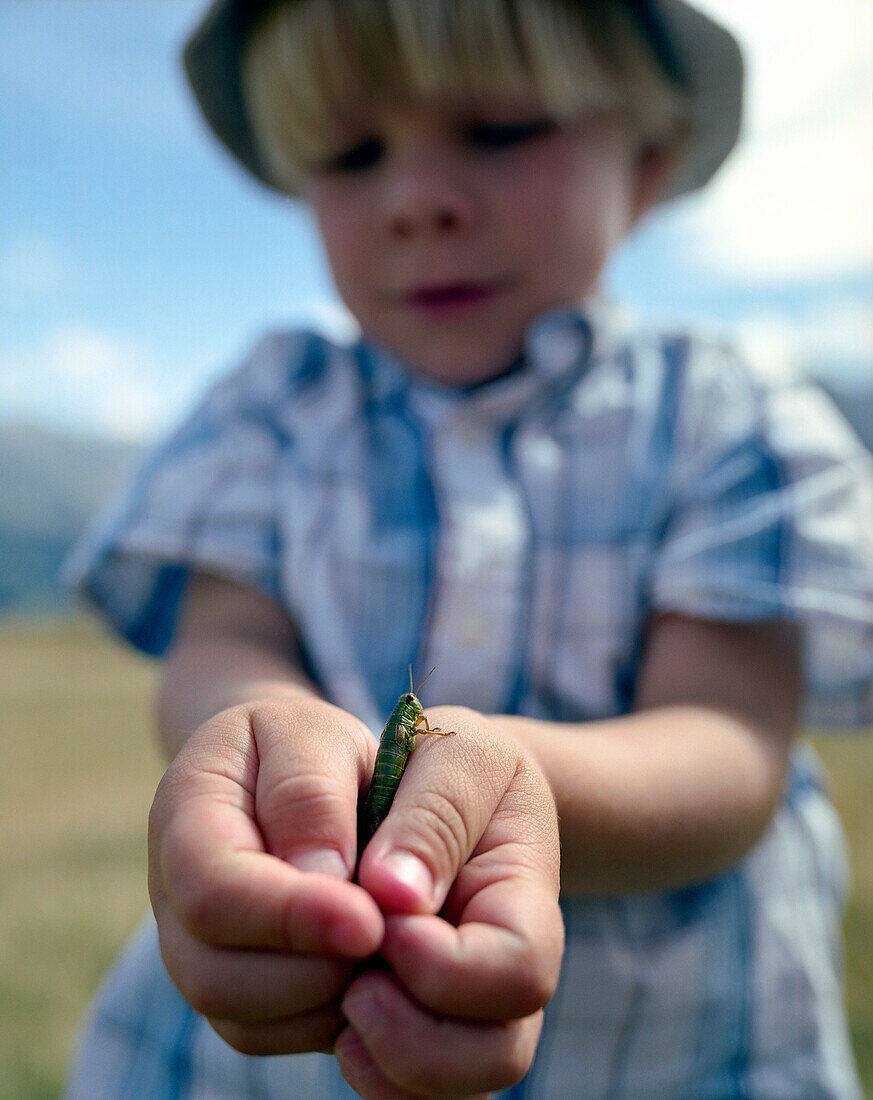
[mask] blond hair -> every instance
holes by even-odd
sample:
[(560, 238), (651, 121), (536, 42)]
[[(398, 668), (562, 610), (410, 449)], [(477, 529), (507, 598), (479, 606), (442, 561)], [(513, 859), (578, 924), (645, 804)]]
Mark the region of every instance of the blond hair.
[(242, 65), (244, 95), (255, 141), (268, 172), (281, 187), (292, 193), (299, 191), (303, 174), (333, 152), (331, 134), (344, 105), (367, 100), (370, 95), (425, 98), (447, 96), (471, 103), (496, 97), (533, 95), (559, 118), (569, 119), (591, 109), (622, 109), (642, 141), (677, 139), (683, 129), (687, 109), (680, 88), (669, 79), (632, 17), (614, 0), (332, 0), (283, 0), (268, 10), (252, 33)]

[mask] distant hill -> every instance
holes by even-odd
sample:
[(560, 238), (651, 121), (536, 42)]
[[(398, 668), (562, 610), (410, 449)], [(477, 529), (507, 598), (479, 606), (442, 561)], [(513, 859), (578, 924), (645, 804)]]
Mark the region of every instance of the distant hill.
[[(144, 455), (144, 448), (105, 439), (66, 435), (35, 425), (0, 424), (0, 612), (61, 609), (71, 602), (60, 581), (58, 572), (72, 545), (104, 503), (118, 489)], [(873, 451), (873, 381), (868, 389), (844, 390), (828, 387), (832, 396), (869, 448)]]
[(91, 519), (127, 476), (143, 454), (143, 448), (110, 440), (66, 435), (38, 426), (15, 423), (0, 425), (0, 612), (58, 609), (70, 601), (58, 577), (61, 565), (74, 542)]

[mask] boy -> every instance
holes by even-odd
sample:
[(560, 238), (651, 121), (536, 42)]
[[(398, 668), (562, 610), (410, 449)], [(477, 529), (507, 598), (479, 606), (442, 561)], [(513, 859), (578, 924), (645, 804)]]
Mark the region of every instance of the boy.
[[(731, 150), (739, 127), (741, 64), (731, 37), (684, 3), (550, 0), (298, 0), (256, 5), (225, 0), (214, 5), (187, 47), (188, 71), (207, 117), (235, 154), (262, 179), (311, 203), (338, 288), (363, 334), (345, 347), (306, 332), (268, 338), (157, 456), (78, 568), (86, 589), (131, 640), (167, 657), (160, 726), (173, 762), (157, 795), (150, 828), (151, 896), (170, 977), (234, 1049), (255, 1055), (332, 1049), (346, 1079), (362, 1097), (473, 1095), (510, 1084), (530, 1063), (561, 942), (549, 889), (557, 850), (544, 774), (560, 815), (566, 958), (533, 1067), (516, 1094), (543, 1097), (857, 1096), (834, 960), (842, 852), (837, 824), (806, 754), (792, 751), (801, 685), (870, 703), (870, 461), (825, 405), (803, 387), (771, 391), (724, 347), (634, 328), (598, 301), (599, 276), (612, 249), (654, 203), (704, 184)], [(184, 1083), (192, 1094), (342, 1095), (335, 1063), (313, 1058), (247, 1059), (224, 1046), (168, 985), (149, 929), (103, 998), (140, 1046), (118, 1051), (123, 1075)], [(428, 721), (458, 735), (415, 751), (392, 811), (354, 868), (356, 804), (372, 770), (373, 740), (411, 664), (430, 668)], [(93, 1037), (81, 1057), (78, 1081), (99, 1080)], [(351, 962), (379, 951), (386, 968), (351, 975)]]

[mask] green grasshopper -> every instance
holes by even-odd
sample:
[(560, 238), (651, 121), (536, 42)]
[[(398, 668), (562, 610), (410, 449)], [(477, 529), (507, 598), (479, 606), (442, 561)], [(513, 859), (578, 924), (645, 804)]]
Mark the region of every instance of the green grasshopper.
[(435, 734), (441, 736), (453, 736), (455, 731), (442, 732), (439, 728), (430, 727), (416, 693), (435, 669), (428, 673), (417, 689), (413, 689), (412, 670), (410, 665), (410, 691), (400, 697), (387, 721), (381, 736), (372, 779), (365, 804), (363, 828), (365, 842), (370, 839), (389, 811), (397, 790), (409, 756), (414, 749), (417, 735)]

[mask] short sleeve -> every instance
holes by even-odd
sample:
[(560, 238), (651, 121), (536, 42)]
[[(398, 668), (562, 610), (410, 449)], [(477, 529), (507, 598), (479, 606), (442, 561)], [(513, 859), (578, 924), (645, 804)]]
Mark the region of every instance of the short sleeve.
[(115, 502), (74, 550), (65, 568), (65, 581), (101, 612), (118, 632), (147, 654), (160, 655), (169, 646), (186, 582), (194, 571), (212, 572), (277, 597), (279, 592), (279, 526), (276, 513), (277, 469), (287, 443), (278, 411), (289, 388), (289, 379), (305, 353), (303, 338), (272, 336), (261, 341), (242, 366), (215, 386), (181, 427), (149, 457), (122, 498)]
[(676, 423), (675, 451), (669, 492), (670, 506), (652, 580), (653, 607), (695, 616), (726, 620), (791, 619), (803, 627), (807, 720), (817, 726), (834, 728), (873, 723), (873, 459), (823, 392), (795, 378), (766, 383), (730, 354), (712, 352), (691, 368)]

